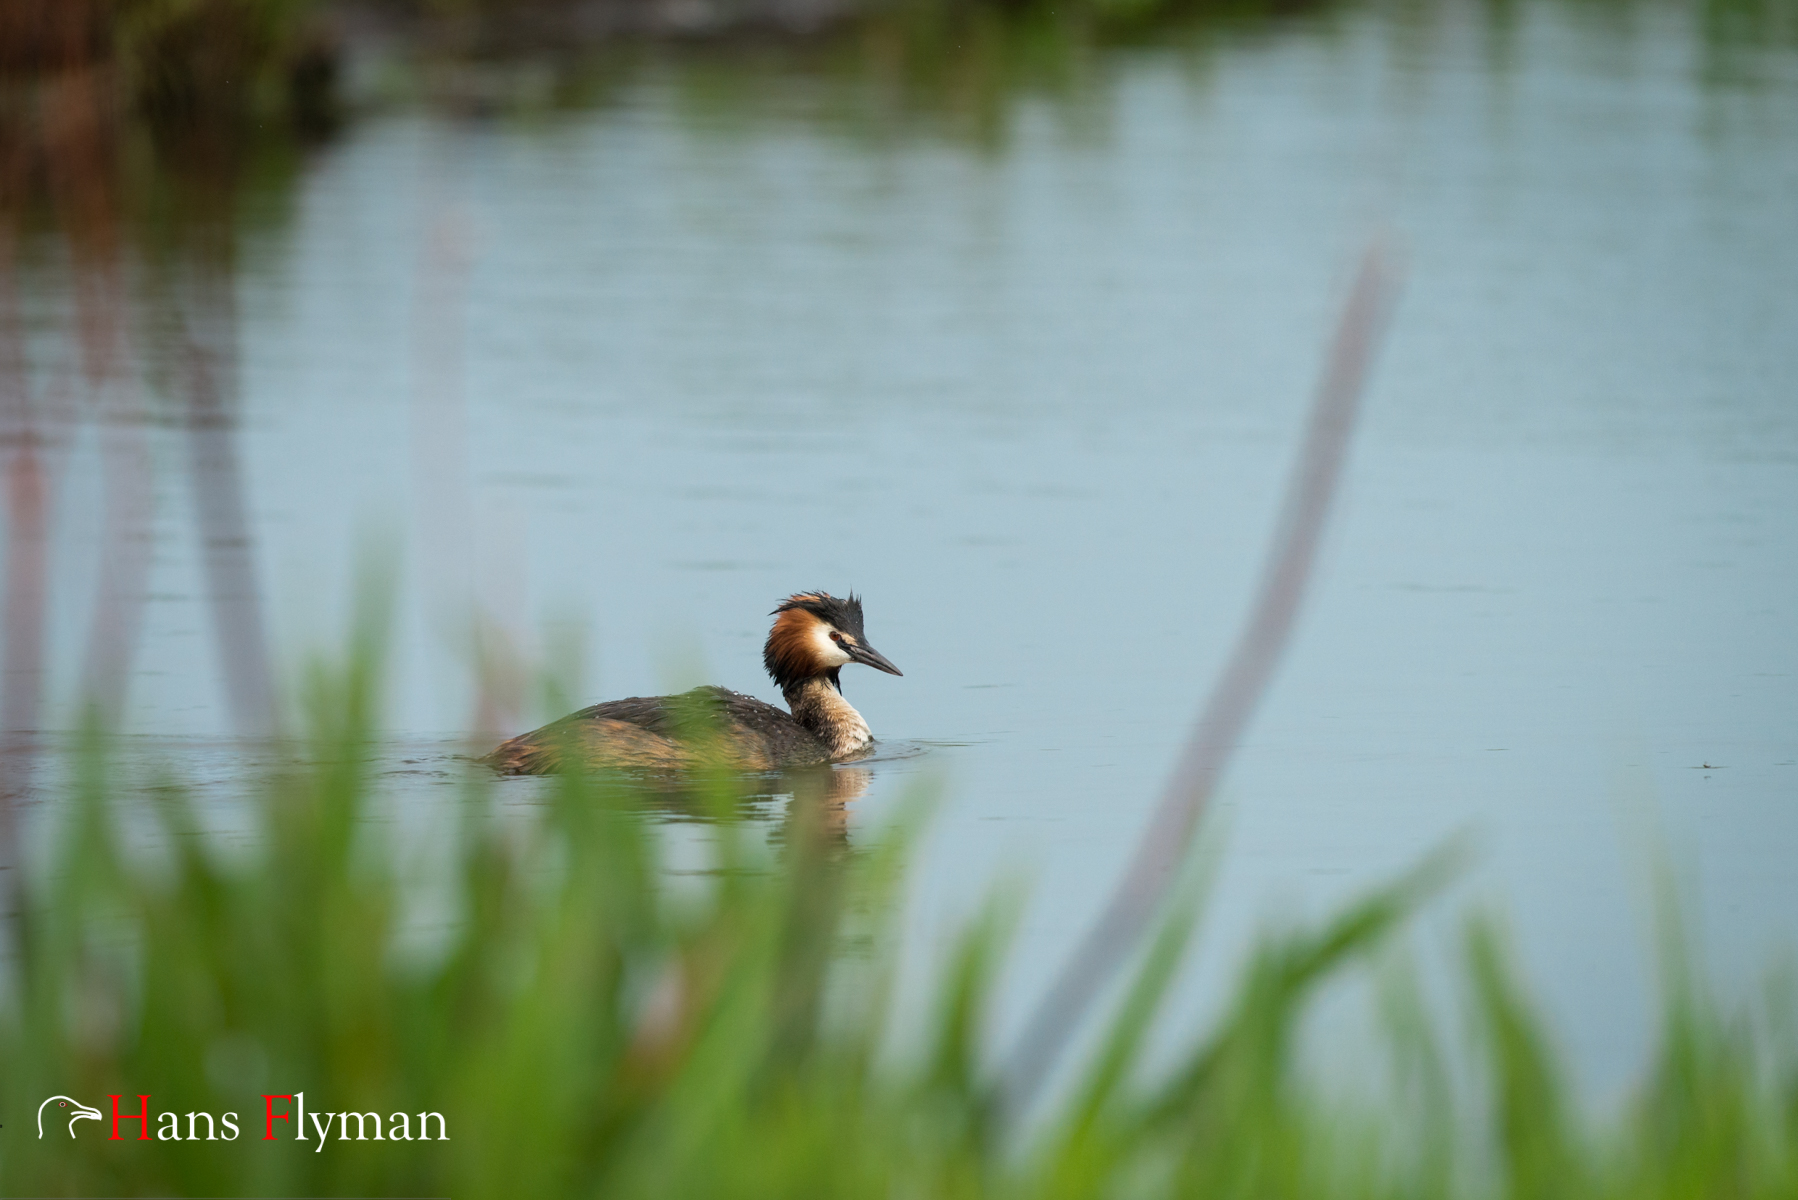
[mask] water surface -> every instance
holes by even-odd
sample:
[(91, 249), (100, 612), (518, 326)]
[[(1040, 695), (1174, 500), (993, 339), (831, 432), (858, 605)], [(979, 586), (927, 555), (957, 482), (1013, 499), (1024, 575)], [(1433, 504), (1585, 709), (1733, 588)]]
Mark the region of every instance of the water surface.
[[(906, 677), (849, 671), (844, 688), (878, 734), (931, 752), (876, 765), (846, 834), (866, 837), (919, 778), (943, 785), (907, 920), (922, 955), (1003, 877), (1032, 882), (1003, 1020), (1049, 975), (1114, 878), (1240, 620), (1346, 276), (1367, 238), (1382, 231), (1404, 250), (1410, 280), (1380, 362), (1311, 607), (1221, 795), (1218, 881), (1192, 998), (1269, 918), (1319, 911), (1467, 830), (1481, 850), (1471, 874), (1418, 934), (1428, 953), (1448, 953), (1458, 912), (1480, 899), (1505, 912), (1562, 1040), (1601, 1092), (1635, 1068), (1653, 1019), (1646, 847), (1670, 846), (1718, 977), (1742, 992), (1798, 933), (1797, 621), (1798, 403), (1798, 53), (1742, 49), (1726, 64), (1675, 8), (1541, 5), (1317, 18), (1246, 36), (1105, 51), (1072, 90), (1019, 90), (986, 137), (870, 103), (859, 84), (775, 58), (639, 61), (591, 108), (521, 120), (460, 120), (402, 108), (365, 119), (309, 166), (284, 224), (254, 235), (237, 266), (243, 414), (239, 445), (271, 640), (287, 663), (341, 644), (358, 543), (403, 564), (390, 753), (422, 813), (448, 801), (462, 739), (478, 722), (465, 620), (476, 602), (529, 664), (552, 667), (583, 702), (710, 681), (775, 699), (758, 665), (768, 609), (799, 588), (863, 593), (870, 637)], [(158, 475), (151, 604), (131, 683), (127, 728), (171, 761), (232, 731), (185, 482), (173, 469)], [(74, 440), (57, 488), (56, 594), (91, 591), (104, 466), (91, 440)], [(72, 713), (87, 609), (75, 600), (52, 614), (51, 712)], [(242, 761), (208, 750), (192, 769), (228, 779)], [(558, 715), (526, 694), (505, 730)], [(707, 103), (695, 78), (722, 73), (732, 100)], [(186, 452), (165, 430), (151, 437), (165, 463)]]

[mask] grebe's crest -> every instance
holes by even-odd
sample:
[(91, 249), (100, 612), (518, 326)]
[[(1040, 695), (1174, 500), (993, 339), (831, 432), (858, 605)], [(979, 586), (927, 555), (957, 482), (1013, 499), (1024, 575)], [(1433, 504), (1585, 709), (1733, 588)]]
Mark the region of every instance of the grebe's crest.
[(864, 618), (862, 601), (852, 593), (846, 598), (834, 597), (825, 591), (797, 593), (781, 603), (770, 615), (779, 615), (795, 610), (805, 610), (840, 631), (861, 638), (864, 633)]
[(846, 649), (860, 646), (864, 639), (862, 600), (852, 594), (843, 599), (821, 591), (794, 594), (779, 604), (772, 614), (776, 619), (764, 647), (764, 665), (776, 685), (784, 688), (796, 682), (835, 670), (855, 658)]

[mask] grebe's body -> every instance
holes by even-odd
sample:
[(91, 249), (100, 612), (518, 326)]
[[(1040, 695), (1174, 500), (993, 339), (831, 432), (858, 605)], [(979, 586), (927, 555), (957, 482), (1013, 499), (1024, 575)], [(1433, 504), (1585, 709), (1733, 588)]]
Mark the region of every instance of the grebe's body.
[(815, 591), (794, 595), (779, 605), (764, 650), (764, 664), (788, 704), (790, 713), (754, 698), (720, 687), (704, 687), (674, 696), (633, 698), (597, 704), (503, 743), (481, 761), (506, 774), (545, 774), (569, 767), (677, 769), (710, 762), (758, 771), (846, 760), (864, 755), (874, 743), (867, 723), (841, 694), (840, 667), (859, 662), (898, 676), (902, 672), (865, 642), (861, 601), (852, 595), (846, 599)]

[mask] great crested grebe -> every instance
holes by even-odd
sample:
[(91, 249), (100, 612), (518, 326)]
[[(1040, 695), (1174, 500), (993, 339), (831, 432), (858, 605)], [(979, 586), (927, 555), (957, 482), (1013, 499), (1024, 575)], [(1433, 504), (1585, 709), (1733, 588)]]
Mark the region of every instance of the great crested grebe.
[(854, 594), (842, 599), (821, 591), (796, 594), (780, 603), (763, 651), (763, 663), (791, 710), (790, 714), (752, 697), (719, 687), (701, 687), (675, 696), (637, 697), (598, 704), (506, 741), (480, 761), (505, 774), (547, 774), (574, 766), (669, 769), (714, 762), (751, 770), (766, 770), (851, 759), (864, 753), (874, 741), (865, 719), (842, 697), (839, 675), (841, 666), (859, 662), (897, 676), (900, 670), (865, 642), (862, 603)]

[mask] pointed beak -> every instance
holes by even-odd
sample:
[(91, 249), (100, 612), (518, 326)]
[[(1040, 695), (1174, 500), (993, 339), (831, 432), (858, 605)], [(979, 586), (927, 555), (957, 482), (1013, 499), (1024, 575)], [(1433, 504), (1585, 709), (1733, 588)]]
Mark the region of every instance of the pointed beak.
[(902, 672), (879, 652), (864, 644), (859, 644), (844, 647), (853, 661), (867, 665), (896, 676), (902, 676)]

